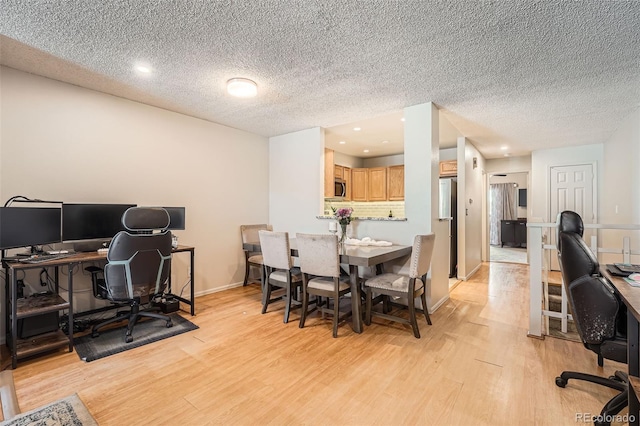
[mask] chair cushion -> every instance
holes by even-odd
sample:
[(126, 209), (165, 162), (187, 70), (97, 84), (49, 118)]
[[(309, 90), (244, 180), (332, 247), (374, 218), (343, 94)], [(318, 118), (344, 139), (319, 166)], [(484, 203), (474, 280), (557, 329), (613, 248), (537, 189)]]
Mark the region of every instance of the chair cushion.
[(253, 255), (249, 257), (248, 260), (251, 263), (262, 264), (263, 262), (263, 256), (261, 255)]
[[(324, 291), (334, 291), (334, 279), (330, 277), (318, 277), (311, 279), (308, 283), (308, 289), (316, 289)], [(350, 288), (350, 283), (341, 280), (339, 283), (339, 292)]]
[[(269, 275), (269, 279), (285, 283), (287, 282), (287, 272), (282, 270), (276, 270)], [(302, 279), (301, 273), (299, 268), (295, 267), (291, 269), (292, 278), (291, 276), (292, 282), (300, 282)]]
[[(389, 290), (400, 292), (408, 292), (409, 282), (410, 278), (407, 276), (388, 273), (378, 275), (366, 281), (364, 285), (368, 287)], [(423, 284), (421, 279), (416, 278), (416, 290), (422, 289)]]

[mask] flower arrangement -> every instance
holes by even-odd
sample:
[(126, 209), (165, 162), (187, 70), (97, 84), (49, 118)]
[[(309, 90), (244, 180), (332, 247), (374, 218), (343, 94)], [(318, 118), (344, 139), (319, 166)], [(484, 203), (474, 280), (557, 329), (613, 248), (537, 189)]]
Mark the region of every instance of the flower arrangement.
[(348, 225), (352, 221), (352, 217), (353, 209), (350, 207), (346, 208), (342, 208), (338, 209), (333, 208), (334, 214), (335, 217), (340, 225)]

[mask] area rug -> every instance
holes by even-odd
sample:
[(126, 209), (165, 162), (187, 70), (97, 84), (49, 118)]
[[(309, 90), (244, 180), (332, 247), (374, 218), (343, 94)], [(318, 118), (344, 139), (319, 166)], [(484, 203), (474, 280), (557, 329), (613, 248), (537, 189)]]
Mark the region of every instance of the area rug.
[(165, 321), (153, 319), (142, 321), (136, 324), (133, 330), (133, 342), (125, 343), (125, 326), (101, 331), (99, 336), (94, 338), (89, 334), (74, 339), (74, 345), (79, 357), (83, 360), (87, 362), (93, 361), (101, 358), (135, 348), (193, 330), (200, 328), (178, 314), (170, 314), (173, 326), (167, 329)]
[(9, 420), (0, 423), (0, 425), (21, 426), (89, 426), (98, 424), (78, 396), (75, 394), (65, 398), (54, 402), (42, 407), (20, 414)]

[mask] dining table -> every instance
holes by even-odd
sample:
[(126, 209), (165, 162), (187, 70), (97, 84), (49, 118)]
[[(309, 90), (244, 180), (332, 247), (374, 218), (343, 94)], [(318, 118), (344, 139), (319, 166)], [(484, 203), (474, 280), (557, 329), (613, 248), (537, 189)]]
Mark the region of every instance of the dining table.
[[(358, 267), (376, 267), (378, 273), (382, 272), (382, 264), (389, 261), (410, 255), (412, 250), (412, 246), (393, 244), (391, 246), (357, 245), (352, 245), (343, 243), (339, 245), (340, 259), (340, 263), (349, 267), (349, 278), (351, 290), (352, 316), (352, 328), (354, 332), (361, 333), (363, 329), (362, 310), (362, 293), (358, 271)], [(260, 252), (260, 241), (243, 243), (243, 249), (255, 252)], [(290, 243), (291, 257), (298, 257), (297, 243), (295, 238), (291, 238)]]

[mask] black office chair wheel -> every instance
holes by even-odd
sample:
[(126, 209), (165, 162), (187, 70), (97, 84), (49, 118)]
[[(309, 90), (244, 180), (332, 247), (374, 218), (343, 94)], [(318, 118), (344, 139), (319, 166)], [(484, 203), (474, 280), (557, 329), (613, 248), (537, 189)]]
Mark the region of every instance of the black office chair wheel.
[(126, 343), (130, 343), (134, 340), (133, 339), (132, 335), (128, 334), (125, 337), (125, 341)]
[(567, 380), (566, 380), (561, 377), (556, 377), (555, 382), (558, 387), (565, 388), (565, 387), (567, 384)]
[(92, 338), (96, 338), (99, 337), (100, 333), (96, 331), (93, 331), (91, 334)]
[(173, 324), (171, 320), (170, 318), (169, 320), (167, 320), (166, 324), (166, 328), (170, 328), (174, 325)]

